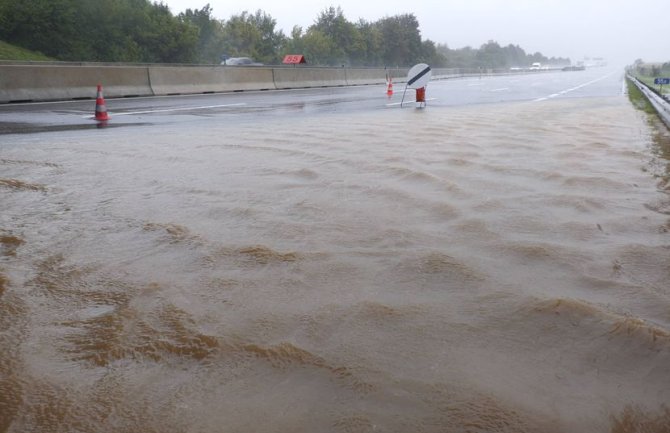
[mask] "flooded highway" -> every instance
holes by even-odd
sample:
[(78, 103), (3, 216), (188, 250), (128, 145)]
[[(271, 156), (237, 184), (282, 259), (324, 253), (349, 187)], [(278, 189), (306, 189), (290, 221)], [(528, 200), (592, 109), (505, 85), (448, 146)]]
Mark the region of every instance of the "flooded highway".
[(109, 101), (112, 122), (100, 130), (84, 115), (91, 102), (0, 107), (5, 132), (0, 138), (0, 432), (557, 432), (668, 432), (670, 421), (670, 135), (627, 99), (620, 72), (589, 71), (584, 75), (447, 80), (429, 85), (427, 109), (399, 109), (400, 93), (389, 100), (378, 87)]

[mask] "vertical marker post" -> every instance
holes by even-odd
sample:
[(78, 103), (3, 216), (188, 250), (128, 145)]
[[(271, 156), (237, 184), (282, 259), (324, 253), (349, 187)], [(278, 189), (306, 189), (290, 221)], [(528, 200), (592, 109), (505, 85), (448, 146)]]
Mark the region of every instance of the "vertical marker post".
[(416, 98), (417, 108), (424, 108), (426, 105), (425, 93), (427, 84), (430, 80), (432, 73), (430, 66), (422, 63), (414, 66), (409, 70), (406, 89), (408, 87), (416, 90)]

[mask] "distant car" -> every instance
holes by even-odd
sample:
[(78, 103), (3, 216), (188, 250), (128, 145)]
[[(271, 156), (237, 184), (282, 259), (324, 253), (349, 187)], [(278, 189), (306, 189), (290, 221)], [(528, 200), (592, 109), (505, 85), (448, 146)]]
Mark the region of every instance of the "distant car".
[(256, 62), (252, 59), (248, 57), (232, 57), (222, 61), (220, 65), (235, 66), (263, 66), (263, 63)]
[(540, 70), (542, 66), (541, 67), (541, 63), (539, 63), (535, 62), (537, 63), (532, 63), (531, 67), (528, 69), (533, 70)]
[(574, 66), (566, 66), (562, 68), (562, 71), (584, 71), (586, 67), (582, 66), (576, 66), (572, 65)]

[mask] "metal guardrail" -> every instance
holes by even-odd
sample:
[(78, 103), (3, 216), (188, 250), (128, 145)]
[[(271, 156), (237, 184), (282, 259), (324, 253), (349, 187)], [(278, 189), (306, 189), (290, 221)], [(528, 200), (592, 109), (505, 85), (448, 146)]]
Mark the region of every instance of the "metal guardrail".
[(666, 97), (662, 97), (644, 83), (628, 73), (628, 79), (636, 85), (650, 102), (657, 112), (662, 121), (670, 128), (670, 100)]

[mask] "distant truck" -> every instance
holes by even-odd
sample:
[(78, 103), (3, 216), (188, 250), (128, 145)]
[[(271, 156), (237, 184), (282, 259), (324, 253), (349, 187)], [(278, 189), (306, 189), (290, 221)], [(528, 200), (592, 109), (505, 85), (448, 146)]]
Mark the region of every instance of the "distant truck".
[(528, 69), (533, 70), (538, 70), (542, 69), (542, 67), (541, 63), (537, 62), (533, 63), (532, 63), (531, 67)]

